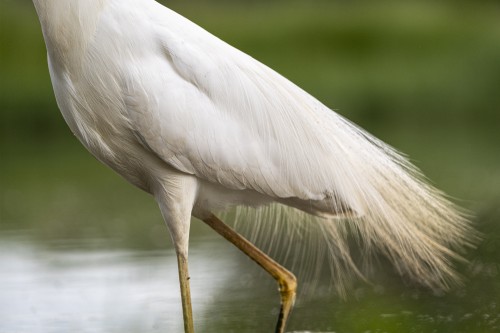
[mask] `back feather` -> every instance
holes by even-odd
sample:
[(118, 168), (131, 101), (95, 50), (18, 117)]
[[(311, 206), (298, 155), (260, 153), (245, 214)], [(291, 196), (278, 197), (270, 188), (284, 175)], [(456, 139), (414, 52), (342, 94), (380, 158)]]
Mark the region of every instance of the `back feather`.
[[(466, 247), (473, 246), (479, 236), (470, 226), (466, 216), (439, 191), (425, 182), (420, 172), (402, 156), (389, 147), (342, 118), (334, 115), (339, 125), (336, 132), (337, 143), (345, 157), (333, 170), (341, 180), (339, 192), (347, 196), (350, 206), (356, 215), (338, 216), (324, 212), (317, 217), (276, 205), (255, 210), (239, 208), (236, 214), (236, 227), (257, 243), (267, 242), (267, 251), (278, 253), (278, 246), (285, 250), (285, 257), (302, 258), (304, 262), (298, 263), (300, 271), (307, 271), (307, 275), (318, 276), (326, 259), (335, 285), (340, 294), (344, 295), (353, 275), (364, 276), (352, 257), (352, 245), (367, 256), (374, 252), (382, 252), (394, 265), (398, 273), (436, 290), (443, 290), (461, 282), (453, 267), (453, 261), (463, 260), (460, 254)], [(274, 239), (286, 234), (282, 245)]]

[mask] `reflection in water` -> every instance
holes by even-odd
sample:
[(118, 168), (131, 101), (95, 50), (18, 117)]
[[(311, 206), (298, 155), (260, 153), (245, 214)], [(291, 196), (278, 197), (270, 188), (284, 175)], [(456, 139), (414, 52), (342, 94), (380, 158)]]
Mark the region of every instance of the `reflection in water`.
[[(89, 251), (83, 250), (50, 251), (37, 249), (28, 241), (0, 239), (0, 332), (28, 332), (32, 333), (41, 332), (182, 332), (182, 317), (175, 255), (173, 251), (153, 252), (137, 252), (110, 250)], [(191, 264), (191, 274), (204, 279), (192, 279), (192, 290), (195, 313), (202, 314), (210, 304), (215, 292), (219, 290), (229, 276), (231, 261), (226, 256), (217, 255), (219, 250), (215, 243), (204, 244), (196, 247)]]
[[(69, 241), (48, 249), (46, 245), (40, 245), (25, 235), (7, 236), (3, 230), (0, 242), (0, 333), (115, 333), (183, 332), (182, 316), (175, 255), (173, 250), (155, 251), (114, 250), (105, 248), (106, 241), (93, 244)], [(321, 289), (311, 299), (299, 297), (289, 326), (290, 332), (301, 333), (385, 332), (390, 333), (413, 332), (472, 332), (500, 332), (500, 315), (498, 297), (498, 275), (496, 270), (489, 269), (495, 263), (476, 262), (477, 269), (465, 288), (443, 295), (409, 287), (394, 280), (387, 280), (385, 286), (361, 284), (354, 287), (347, 302)], [(273, 331), (279, 307), (275, 282), (230, 245), (219, 238), (192, 239), (190, 261), (192, 295), (197, 333), (257, 333)]]

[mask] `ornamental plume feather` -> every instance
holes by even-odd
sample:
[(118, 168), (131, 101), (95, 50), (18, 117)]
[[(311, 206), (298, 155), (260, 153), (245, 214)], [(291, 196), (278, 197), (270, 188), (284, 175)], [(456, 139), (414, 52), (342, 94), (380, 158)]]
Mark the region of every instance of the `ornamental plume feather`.
[[(446, 198), (445, 194), (430, 185), (418, 169), (398, 152), (332, 111), (326, 116), (330, 119), (332, 145), (344, 158), (335, 160), (333, 169), (341, 188), (336, 197), (348, 194), (340, 205), (338, 199), (325, 205), (332, 210), (316, 211), (311, 215), (298, 210), (276, 205), (252, 210), (241, 206), (236, 212), (236, 226), (251, 238), (276, 255), (284, 254), (283, 261), (289, 261), (311, 281), (310, 285), (313, 290), (316, 278), (326, 266), (331, 274), (333, 285), (343, 297), (354, 275), (364, 278), (364, 274), (352, 257), (352, 246), (358, 247), (355, 252), (361, 252), (366, 259), (375, 252), (384, 254), (394, 265), (398, 273), (435, 290), (447, 290), (452, 286), (461, 283), (461, 279), (453, 267), (454, 262), (464, 260), (462, 254), (467, 247), (473, 247), (479, 238), (478, 234), (470, 225), (467, 214)], [(298, 206), (310, 213), (316, 203), (310, 202), (308, 207)], [(277, 225), (268, 225), (265, 221), (277, 221)], [(304, 262), (297, 262), (297, 258), (302, 258)], [(283, 239), (276, 240), (279, 234)]]

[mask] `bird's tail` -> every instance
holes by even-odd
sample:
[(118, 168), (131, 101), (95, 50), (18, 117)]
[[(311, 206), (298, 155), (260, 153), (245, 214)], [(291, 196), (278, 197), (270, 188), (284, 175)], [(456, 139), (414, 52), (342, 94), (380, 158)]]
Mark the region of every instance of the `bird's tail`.
[[(323, 218), (310, 216), (295, 209), (291, 210), (280, 206), (264, 207), (256, 210), (240, 209), (238, 220), (246, 220), (247, 234), (270, 251), (279, 247), (274, 239), (286, 229), (291, 237), (286, 237), (285, 255), (289, 257), (299, 256), (304, 258), (306, 271), (319, 271), (321, 264), (327, 259), (336, 288), (342, 293), (353, 275), (363, 275), (352, 255), (354, 246), (357, 253), (381, 252), (393, 263), (398, 272), (434, 289), (446, 289), (460, 280), (453, 268), (453, 262), (461, 259), (461, 253), (465, 247), (473, 245), (477, 239), (477, 235), (472, 229), (465, 214), (446, 198), (444, 194), (427, 183), (421, 173), (408, 160), (393, 149), (336, 114), (332, 112), (335, 135), (330, 143), (337, 156), (342, 156), (341, 160), (337, 158), (329, 173), (334, 173), (336, 188), (334, 197), (339, 197), (349, 208), (349, 214), (339, 218), (333, 215), (338, 211), (338, 202), (332, 202), (331, 215), (327, 209), (319, 213)], [(326, 206), (323, 201), (318, 207)]]

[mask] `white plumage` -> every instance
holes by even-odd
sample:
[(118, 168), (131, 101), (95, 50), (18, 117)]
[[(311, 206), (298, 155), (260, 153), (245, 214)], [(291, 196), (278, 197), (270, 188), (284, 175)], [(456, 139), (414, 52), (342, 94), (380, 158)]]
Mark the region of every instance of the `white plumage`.
[[(344, 230), (351, 228), (368, 247), (376, 246), (391, 258), (401, 273), (408, 274), (433, 287), (442, 287), (455, 277), (449, 259), (457, 256), (450, 248), (461, 248), (470, 232), (466, 221), (440, 193), (420, 180), (419, 172), (394, 150), (341, 117), (286, 79), (247, 55), (237, 50), (176, 13), (151, 0), (33, 0), (39, 15), (47, 47), (50, 72), (58, 104), (71, 130), (99, 160), (111, 167), (133, 184), (154, 195), (159, 204), (179, 254), (187, 258), (190, 215), (204, 219), (214, 211), (237, 205), (259, 206), (277, 202), (319, 217), (315, 220), (326, 233), (336, 277), (340, 285), (345, 268), (356, 270), (350, 259)], [(349, 222), (332, 220), (345, 217)]]

